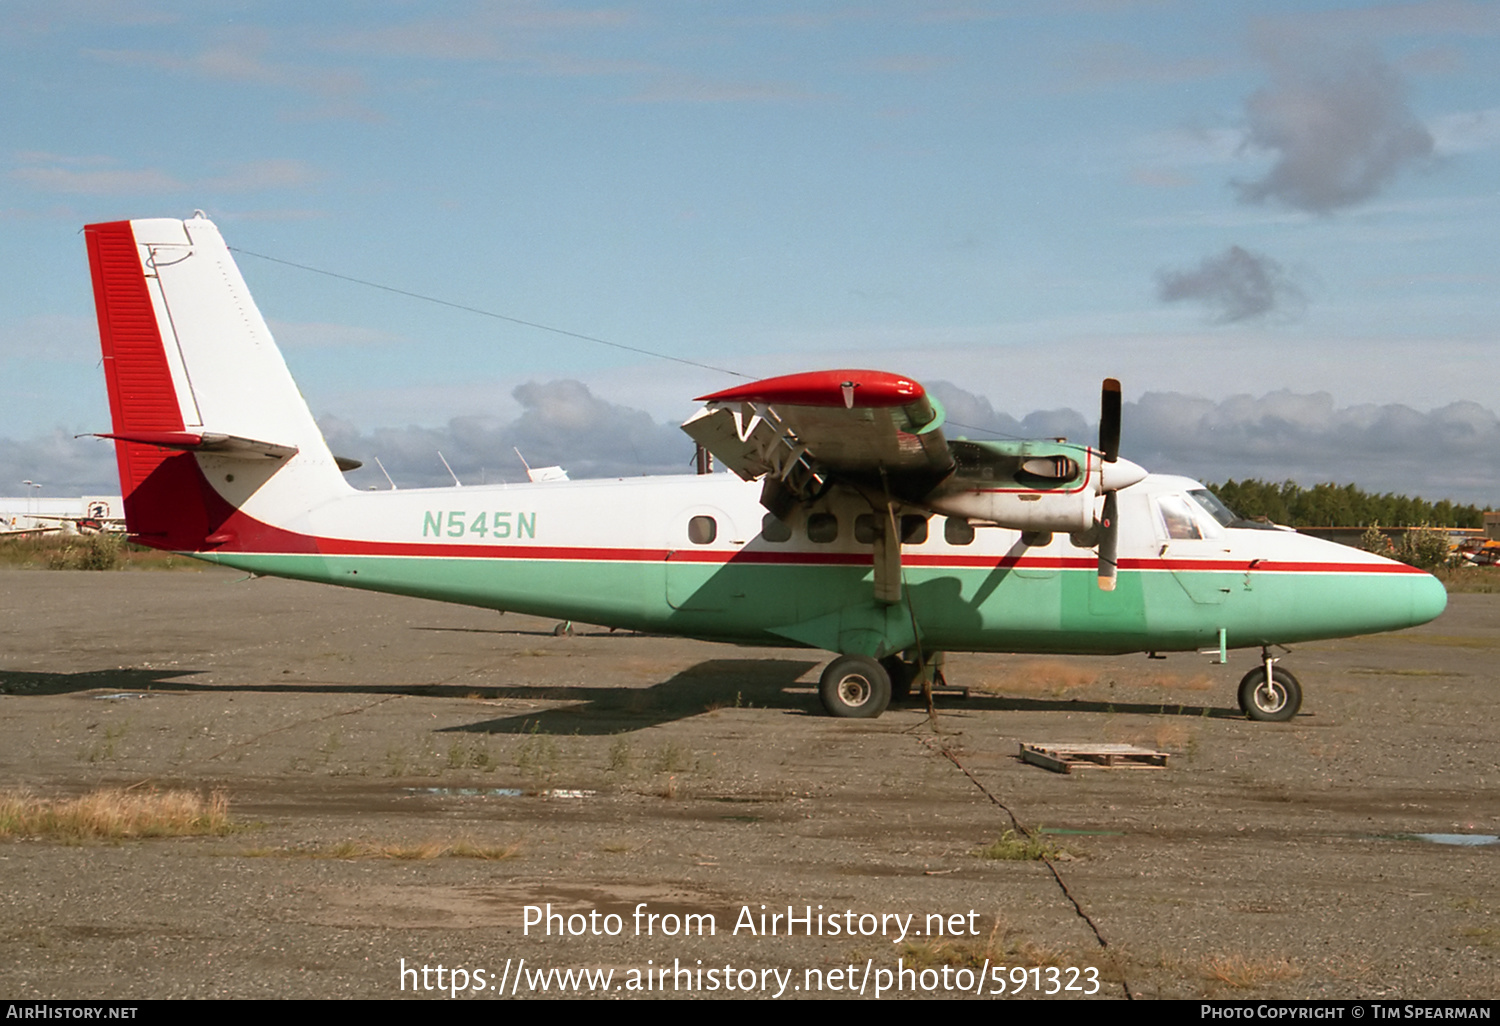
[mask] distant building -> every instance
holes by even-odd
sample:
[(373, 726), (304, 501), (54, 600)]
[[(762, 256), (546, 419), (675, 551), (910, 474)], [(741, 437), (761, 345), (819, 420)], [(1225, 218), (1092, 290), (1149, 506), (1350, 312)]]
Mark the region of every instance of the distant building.
[(1483, 524), (1484, 536), (1490, 540), (1500, 540), (1500, 512), (1485, 512), (1483, 515)]

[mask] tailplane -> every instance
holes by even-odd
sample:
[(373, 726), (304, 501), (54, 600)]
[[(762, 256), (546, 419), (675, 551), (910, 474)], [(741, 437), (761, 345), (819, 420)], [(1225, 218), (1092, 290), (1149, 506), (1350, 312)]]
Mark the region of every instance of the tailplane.
[(115, 439), (127, 528), (135, 540), (154, 547), (181, 551), (282, 549), (293, 540), (284, 528), (311, 508), (350, 491), (215, 225), (200, 215), (190, 220), (143, 220), (97, 224), (85, 227), (112, 419), (112, 431), (102, 436)]

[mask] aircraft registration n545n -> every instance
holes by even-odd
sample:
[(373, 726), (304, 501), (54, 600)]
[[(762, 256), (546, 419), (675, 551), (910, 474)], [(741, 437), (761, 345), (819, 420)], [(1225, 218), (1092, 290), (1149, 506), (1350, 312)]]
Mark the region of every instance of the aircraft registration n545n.
[(1236, 519), (1201, 483), (1151, 474), (1120, 456), (1120, 384), (1105, 381), (1098, 448), (1056, 441), (971, 441), (944, 437), (942, 408), (916, 381), (879, 371), (839, 370), (775, 378), (716, 392), (683, 428), (733, 474), (371, 492), (350, 487), (299, 392), (217, 228), (200, 214), (186, 221), (162, 219), (95, 224), (86, 229), (112, 420), (127, 527), (134, 541), (247, 571), (611, 626), (739, 643), (806, 646), (836, 653), (819, 682), (822, 703), (835, 716), (872, 717), (935, 673), (944, 652), (1087, 653), (1260, 650), (1239, 688), (1239, 704), (1253, 720), (1289, 720), (1301, 707), (1301, 686), (1271, 655), (1272, 646), (1400, 629), (1432, 620), (1447, 603), (1442, 583), (1412, 567), (1340, 545)]

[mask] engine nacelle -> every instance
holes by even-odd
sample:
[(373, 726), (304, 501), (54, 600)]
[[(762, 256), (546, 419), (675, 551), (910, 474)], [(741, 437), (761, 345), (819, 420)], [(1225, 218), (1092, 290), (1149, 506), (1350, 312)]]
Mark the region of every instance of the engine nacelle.
[(1081, 532), (1091, 528), (1095, 519), (1096, 496), (1092, 488), (1072, 493), (1046, 493), (1023, 491), (970, 490), (951, 493), (929, 501), (930, 508), (941, 514), (994, 524), (1006, 528), (1028, 532)]
[(1145, 478), (1145, 470), (1125, 459), (1106, 464), (1099, 453), (1087, 447), (1060, 442), (1030, 441), (958, 441), (949, 443), (957, 466), (953, 475), (926, 497), (924, 504), (937, 512), (1029, 532), (1083, 532), (1094, 526), (1097, 495), (1127, 486)]

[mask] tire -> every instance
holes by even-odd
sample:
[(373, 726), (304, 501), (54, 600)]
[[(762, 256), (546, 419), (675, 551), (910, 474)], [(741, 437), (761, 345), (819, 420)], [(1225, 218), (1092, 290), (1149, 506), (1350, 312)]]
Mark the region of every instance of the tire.
[(917, 665), (904, 659), (898, 655), (892, 655), (880, 660), (880, 665), (886, 672), (890, 681), (890, 694), (892, 702), (904, 702), (911, 697), (913, 685), (920, 671)]
[(1266, 674), (1263, 665), (1248, 672), (1240, 683), (1238, 696), (1240, 708), (1251, 720), (1267, 722), (1282, 722), (1290, 720), (1299, 712), (1302, 701), (1302, 692), (1299, 681), (1288, 671), (1278, 668), (1274, 669), (1270, 686), (1266, 686)]
[(891, 696), (891, 679), (880, 663), (868, 656), (847, 655), (836, 659), (825, 668), (820, 679), (819, 694), (826, 711), (833, 716), (843, 718), (876, 718), (888, 707)]

